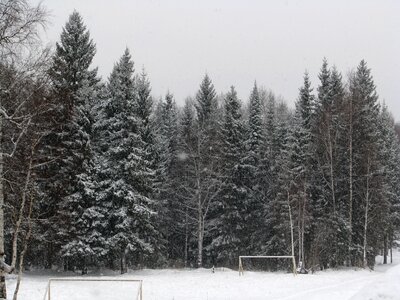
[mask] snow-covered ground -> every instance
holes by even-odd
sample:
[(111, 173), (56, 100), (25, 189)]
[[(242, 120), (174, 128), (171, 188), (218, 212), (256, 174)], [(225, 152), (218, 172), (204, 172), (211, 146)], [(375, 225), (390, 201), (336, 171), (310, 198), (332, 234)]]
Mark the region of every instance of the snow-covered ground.
[[(143, 300), (206, 300), (281, 299), (348, 299), (357, 300), (380, 299), (400, 299), (400, 253), (397, 249), (394, 253), (394, 263), (390, 265), (377, 265), (374, 271), (355, 269), (330, 270), (313, 274), (295, 276), (285, 273), (253, 272), (245, 272), (244, 276), (239, 277), (236, 271), (225, 269), (217, 269), (214, 274), (208, 269), (192, 270), (149, 270), (135, 271), (114, 278), (128, 278), (143, 279)], [(52, 300), (103, 300), (108, 299), (128, 300), (136, 299), (137, 285), (124, 283), (87, 283), (69, 282), (65, 283), (53, 283), (52, 290)], [(32, 272), (25, 275), (21, 287), (19, 300), (38, 300), (43, 298), (47, 282), (49, 277), (60, 277), (66, 275)], [(9, 299), (11, 299), (12, 293), (16, 281), (11, 277), (8, 281)]]

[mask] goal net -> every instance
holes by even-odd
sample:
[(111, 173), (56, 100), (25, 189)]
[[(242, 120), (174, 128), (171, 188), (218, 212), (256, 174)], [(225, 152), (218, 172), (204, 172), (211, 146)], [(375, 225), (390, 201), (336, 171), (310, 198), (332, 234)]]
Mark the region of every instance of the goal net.
[(239, 264), (238, 268), (239, 272), (239, 276), (244, 274), (244, 262), (245, 260), (249, 261), (253, 261), (255, 260), (258, 262), (257, 265), (263, 265), (259, 263), (261, 259), (261, 261), (276, 260), (276, 259), (281, 260), (287, 260), (287, 265), (291, 267), (290, 268), (294, 275), (297, 275), (295, 258), (294, 256), (239, 256)]
[(89, 278), (49, 278), (45, 294), (43, 300), (50, 300), (109, 300), (113, 299), (124, 300), (142, 300), (142, 280), (136, 279)]

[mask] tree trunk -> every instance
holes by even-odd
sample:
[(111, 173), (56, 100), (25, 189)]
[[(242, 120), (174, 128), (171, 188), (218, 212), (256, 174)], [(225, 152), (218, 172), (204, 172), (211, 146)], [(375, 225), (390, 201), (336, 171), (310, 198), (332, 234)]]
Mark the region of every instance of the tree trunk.
[[(3, 175), (4, 161), (2, 144), (3, 128), (2, 130), (3, 124), (3, 116), (0, 115), (0, 264), (5, 265), (4, 240), (4, 202), (3, 179)], [(4, 300), (7, 298), (5, 276), (5, 272), (3, 268), (0, 268), (0, 300)]]
[(353, 146), (352, 141), (353, 143), (353, 139), (352, 132), (353, 134), (352, 112), (352, 103), (350, 99), (350, 118), (349, 122), (350, 126), (349, 131), (349, 211), (348, 238), (348, 266), (352, 266), (352, 233), (353, 235), (352, 228), (353, 230), (352, 225), (353, 203)]
[(368, 264), (367, 259), (367, 237), (368, 223), (368, 219), (369, 213), (368, 215), (369, 205), (369, 187), (370, 167), (370, 159), (368, 156), (367, 165), (367, 169), (366, 188), (366, 200), (364, 216), (364, 228), (363, 247), (363, 267), (367, 267)]
[(127, 273), (126, 272), (126, 252), (124, 249), (121, 253), (120, 262), (120, 270), (121, 274)]
[(290, 227), (291, 239), (291, 254), (293, 257), (293, 270), (294, 274), (296, 272), (296, 268), (294, 254), (295, 256), (294, 244), (294, 240), (293, 223), (291, 210), (290, 201), (290, 195), (288, 190), (287, 195), (287, 200), (289, 216)]
[(21, 225), (22, 222), (24, 218), (23, 216), (26, 202), (27, 198), (28, 189), (30, 181), (31, 175), (32, 162), (33, 158), (33, 153), (31, 153), (31, 155), (25, 180), (24, 188), (22, 194), (21, 199), (22, 199), (18, 217), (15, 227), (12, 245), (12, 257), (11, 268), (15, 268), (16, 265), (17, 255), (18, 237)]
[(198, 255), (197, 264), (198, 268), (200, 268), (202, 267), (202, 263), (203, 245), (203, 223), (202, 219), (203, 219), (201, 207), (199, 205), (198, 212)]
[(383, 245), (384, 243), (383, 256), (383, 264), (387, 264), (388, 248), (388, 240), (386, 232), (384, 235), (384, 241)]
[(299, 219), (297, 220), (298, 226), (298, 265), (300, 265), (301, 261), (302, 254), (301, 251), (302, 250), (301, 245), (301, 205), (299, 200), (298, 203), (298, 214), (297, 218)]
[(197, 175), (196, 186), (197, 207), (198, 211), (197, 221), (198, 229), (198, 251), (197, 264), (198, 268), (201, 268), (202, 266), (203, 243), (203, 227), (204, 229), (203, 222), (203, 208), (201, 199), (200, 180), (200, 176), (199, 171)]
[(27, 217), (28, 225), (28, 231), (25, 237), (24, 242), (23, 249), (20, 255), (19, 262), (19, 268), (16, 286), (13, 297), (13, 300), (17, 300), (20, 284), (22, 278), (22, 274), (24, 259), (26, 253), (28, 248), (28, 243), (31, 236), (32, 228), (31, 218), (33, 205), (33, 200), (31, 196), (30, 200), (28, 218)]
[(331, 194), (332, 198), (333, 218), (333, 229), (333, 243), (334, 247), (333, 252), (333, 263), (334, 267), (337, 266), (338, 262), (338, 244), (337, 240), (338, 232), (338, 225), (337, 221), (338, 219), (337, 215), (336, 200), (335, 178), (334, 165), (334, 151), (333, 138), (331, 132), (331, 123), (330, 123), (328, 132), (329, 138), (329, 148), (330, 170), (330, 176)]
[(188, 257), (188, 210), (186, 206), (185, 213), (185, 237), (184, 254), (184, 265), (185, 269), (187, 267)]

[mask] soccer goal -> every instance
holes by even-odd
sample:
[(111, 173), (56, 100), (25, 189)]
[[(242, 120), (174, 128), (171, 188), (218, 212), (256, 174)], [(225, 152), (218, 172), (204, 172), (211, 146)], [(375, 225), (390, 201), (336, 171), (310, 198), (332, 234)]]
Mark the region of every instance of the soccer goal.
[(297, 274), (295, 258), (294, 256), (239, 256), (239, 266), (238, 268), (239, 272), (239, 276), (244, 275), (243, 263), (242, 260), (245, 259), (288, 259), (292, 260), (292, 266), (293, 274), (295, 275)]
[(77, 300), (88, 300), (92, 299), (101, 300), (105, 299), (110, 300), (114, 299), (123, 300), (143, 300), (142, 289), (143, 291), (142, 280), (136, 279), (123, 279), (101, 278), (49, 278), (44, 297), (44, 300), (68, 300), (72, 299)]

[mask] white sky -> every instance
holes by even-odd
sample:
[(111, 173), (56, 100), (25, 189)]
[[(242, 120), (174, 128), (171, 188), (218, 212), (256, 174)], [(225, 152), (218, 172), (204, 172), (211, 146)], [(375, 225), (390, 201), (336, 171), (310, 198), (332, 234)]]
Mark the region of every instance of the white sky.
[[(231, 85), (235, 86), (241, 99), (247, 101), (254, 81), (283, 96), (291, 105), (297, 97), (305, 68), (310, 72), (313, 86), (317, 86), (317, 75), (324, 56), (345, 75), (363, 59), (367, 61), (375, 80), (381, 100), (385, 101), (398, 121), (400, 118), (400, 0), (354, 0), (350, 1), (340, 0), (325, 1), (319, 0), (263, 0), (140, 0), (42, 0), (43, 4), (52, 12), (51, 23), (45, 37), (51, 42), (57, 41), (64, 25), (73, 9), (77, 9), (81, 14), (97, 46), (97, 53), (94, 62), (103, 78), (107, 78), (115, 62), (122, 54), (127, 45), (130, 49), (138, 72), (144, 66), (150, 78), (154, 97), (165, 95), (168, 89), (173, 93), (178, 103), (182, 103), (185, 97), (195, 94), (205, 73), (210, 75), (218, 93), (227, 91)], [(35, 4), (39, 0), (30, 0)]]

